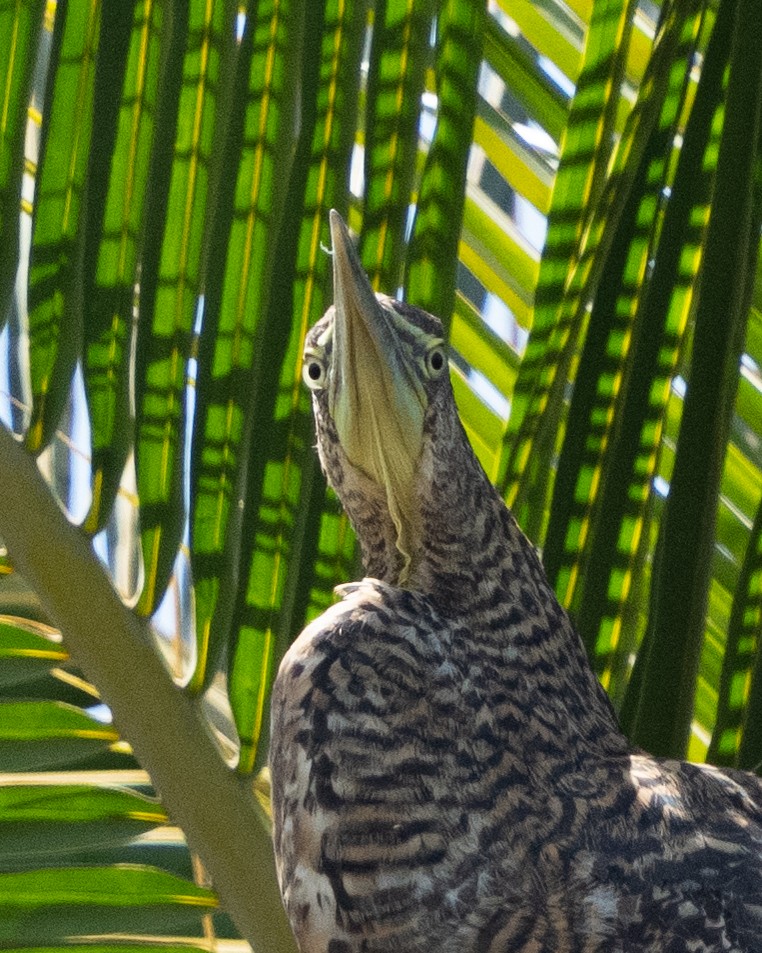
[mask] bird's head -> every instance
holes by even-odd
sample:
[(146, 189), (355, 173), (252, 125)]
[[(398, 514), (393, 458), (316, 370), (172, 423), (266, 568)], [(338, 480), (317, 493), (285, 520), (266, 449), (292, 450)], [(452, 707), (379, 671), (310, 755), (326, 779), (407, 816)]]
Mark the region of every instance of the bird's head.
[(303, 377), (312, 392), (320, 458), (330, 484), (334, 487), (360, 536), (368, 571), (379, 574), (372, 552), (393, 544), (396, 581), (406, 582), (420, 535), (420, 498), (423, 483), (422, 459), (431, 434), (430, 417), (436, 404), (452, 398), (442, 326), (436, 317), (372, 290), (345, 224), (337, 212), (331, 210), (330, 219), (333, 254), (334, 304), (307, 335), (304, 352)]

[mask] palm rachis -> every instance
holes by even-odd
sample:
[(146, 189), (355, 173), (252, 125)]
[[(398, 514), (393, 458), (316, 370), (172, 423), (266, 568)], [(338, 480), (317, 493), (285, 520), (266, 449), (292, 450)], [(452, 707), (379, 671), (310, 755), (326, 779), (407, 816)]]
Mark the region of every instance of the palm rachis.
[[(570, 624), (544, 577), (539, 561), (475, 459), (457, 415), (443, 352), (441, 324), (428, 314), (372, 292), (340, 218), (332, 212), (336, 304), (310, 332), (305, 349), (305, 379), (312, 390), (321, 463), (356, 528), (369, 578), (342, 588), (343, 600), (305, 630), (285, 658), (274, 689), (272, 762), (275, 845), (285, 903), (303, 952), (446, 951), (563, 953), (574, 950), (754, 950), (747, 937), (761, 936), (762, 912), (751, 899), (762, 894), (762, 814), (758, 781), (747, 775), (727, 776), (680, 764), (662, 764), (630, 751)], [(732, 866), (736, 887), (723, 886)]]

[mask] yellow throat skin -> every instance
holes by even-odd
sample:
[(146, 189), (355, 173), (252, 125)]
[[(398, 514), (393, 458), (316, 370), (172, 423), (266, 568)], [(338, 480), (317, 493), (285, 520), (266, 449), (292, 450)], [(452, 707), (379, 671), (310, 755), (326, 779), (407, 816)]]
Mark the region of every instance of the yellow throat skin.
[(394, 326), (392, 309), (383, 305), (374, 292), (363, 270), (348, 231), (338, 213), (332, 211), (330, 218), (333, 255), (334, 297), (333, 364), (329, 393), (329, 405), (342, 448), (352, 465), (360, 469), (385, 490), (390, 514), (397, 530), (397, 546), (405, 560), (399, 581), (403, 584), (408, 577), (412, 558), (410, 542), (416, 536), (413, 524), (415, 476), (423, 445), (423, 425), (428, 397), (410, 356), (403, 348)]

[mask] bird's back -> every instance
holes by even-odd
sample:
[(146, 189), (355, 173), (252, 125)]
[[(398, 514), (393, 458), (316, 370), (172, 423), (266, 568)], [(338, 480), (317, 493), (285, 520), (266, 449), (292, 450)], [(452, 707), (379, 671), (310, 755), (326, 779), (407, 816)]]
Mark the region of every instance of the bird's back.
[(621, 950), (641, 953), (736, 950), (745, 953), (762, 950), (762, 800), (757, 779), (678, 762), (661, 762), (638, 753), (607, 754), (594, 750), (554, 751), (544, 717), (520, 702), (519, 685), (511, 685), (509, 651), (501, 686), (457, 644), (464, 633), (439, 615), (425, 597), (372, 580), (344, 587), (344, 600), (306, 629), (284, 660), (274, 691), (275, 835), (285, 902), (304, 953), (396, 953), (438, 948), (441, 953), (565, 953)]

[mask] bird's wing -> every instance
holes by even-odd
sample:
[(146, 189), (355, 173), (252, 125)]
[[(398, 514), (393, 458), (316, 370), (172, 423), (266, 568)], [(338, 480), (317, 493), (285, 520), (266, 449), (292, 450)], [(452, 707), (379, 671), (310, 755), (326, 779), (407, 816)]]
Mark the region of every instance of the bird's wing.
[(624, 894), (620, 904), (618, 933), (626, 950), (636, 953), (661, 953), (665, 950), (686, 951), (757, 953), (762, 949), (762, 869), (759, 856), (736, 845), (714, 843), (707, 837), (702, 848), (696, 847), (685, 856), (647, 868), (640, 887)]
[(762, 784), (751, 774), (683, 762), (663, 761), (639, 754), (631, 756), (630, 778), (635, 796), (628, 826), (610, 829), (608, 846), (600, 840), (598, 858), (608, 855), (602, 867), (607, 884), (617, 897), (617, 934), (622, 940), (624, 949), (636, 953), (660, 953), (664, 950), (751, 953), (762, 951)]

